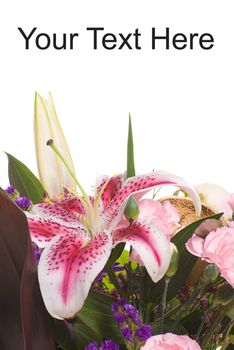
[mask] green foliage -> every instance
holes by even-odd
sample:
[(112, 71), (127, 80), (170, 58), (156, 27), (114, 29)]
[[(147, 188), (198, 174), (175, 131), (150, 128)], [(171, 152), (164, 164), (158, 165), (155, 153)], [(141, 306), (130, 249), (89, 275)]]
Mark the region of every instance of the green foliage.
[(14, 186), (19, 192), (21, 196), (27, 196), (31, 199), (34, 204), (39, 203), (42, 198), (46, 192), (44, 188), (40, 182), (35, 175), (31, 172), (27, 166), (11, 155), (7, 153), (8, 161), (8, 172), (9, 180), (10, 184)]
[(129, 113), (129, 121), (128, 134), (127, 151), (127, 174), (126, 172), (127, 178), (134, 176), (135, 176), (135, 171), (134, 154), (134, 146), (133, 139), (132, 128), (131, 117)]

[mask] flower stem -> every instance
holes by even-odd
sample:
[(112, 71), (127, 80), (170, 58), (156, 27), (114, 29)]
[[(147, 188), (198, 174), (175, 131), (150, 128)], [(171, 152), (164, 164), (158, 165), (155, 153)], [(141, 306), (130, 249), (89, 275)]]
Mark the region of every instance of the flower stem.
[(205, 349), (212, 336), (213, 335), (215, 330), (218, 325), (222, 320), (225, 316), (226, 311), (222, 310), (217, 311), (216, 317), (215, 317), (214, 321), (209, 329), (209, 330), (206, 335), (202, 342), (201, 347), (203, 349)]
[(161, 304), (161, 320), (160, 329), (161, 333), (163, 333), (164, 323), (165, 312), (166, 306), (167, 297), (168, 287), (170, 282), (170, 278), (166, 277), (165, 278), (165, 282), (163, 294)]

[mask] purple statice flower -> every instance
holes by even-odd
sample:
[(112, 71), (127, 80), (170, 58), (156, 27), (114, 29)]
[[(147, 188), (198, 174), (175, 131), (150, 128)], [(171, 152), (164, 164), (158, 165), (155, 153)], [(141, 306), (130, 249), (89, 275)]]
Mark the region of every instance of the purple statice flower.
[(98, 350), (99, 348), (97, 342), (93, 342), (89, 344), (85, 347), (85, 350)]
[(124, 310), (126, 311), (128, 315), (135, 324), (137, 324), (141, 323), (141, 320), (139, 318), (139, 313), (137, 309), (135, 309), (133, 305), (129, 304), (124, 304), (126, 305), (123, 305)]
[(119, 305), (117, 303), (113, 303), (112, 306), (112, 311), (113, 313), (118, 312), (119, 308)]
[(136, 336), (140, 339), (140, 340), (145, 341), (152, 336), (152, 326), (150, 325), (146, 325), (145, 324), (141, 325), (137, 330), (136, 328), (135, 335)]
[(118, 312), (114, 312), (116, 313), (113, 313), (114, 318), (117, 324), (119, 324), (119, 325), (125, 322), (127, 318), (127, 315), (124, 313)]
[(9, 186), (5, 189), (5, 192), (10, 195), (14, 195), (16, 191), (14, 187), (11, 185)]
[(104, 341), (101, 344), (101, 350), (119, 350), (120, 346), (116, 343), (109, 339)]
[(15, 203), (23, 210), (27, 210), (32, 206), (32, 202), (31, 201), (27, 196), (22, 196), (24, 197), (19, 197), (15, 199)]
[(121, 329), (121, 333), (124, 339), (132, 343), (133, 345), (134, 343), (134, 341), (132, 337), (132, 333), (131, 329), (127, 326), (125, 326), (125, 327)]

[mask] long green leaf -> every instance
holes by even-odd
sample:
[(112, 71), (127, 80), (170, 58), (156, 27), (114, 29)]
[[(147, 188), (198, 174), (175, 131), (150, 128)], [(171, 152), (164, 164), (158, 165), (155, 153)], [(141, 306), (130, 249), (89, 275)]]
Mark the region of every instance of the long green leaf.
[(92, 330), (94, 330), (97, 335), (98, 339), (93, 339), (99, 341), (101, 337), (101, 339), (106, 339), (110, 338), (115, 341), (121, 344), (123, 343), (123, 339), (120, 335), (119, 329), (116, 324), (113, 317), (112, 312), (112, 307), (111, 309), (112, 303), (116, 301), (108, 296), (101, 293), (95, 292), (90, 292), (88, 297), (82, 309), (78, 315), (78, 319), (83, 322), (86, 326)]
[(135, 172), (134, 155), (134, 146), (133, 139), (132, 128), (131, 117), (129, 113), (129, 121), (128, 134), (127, 151), (127, 178), (134, 176), (135, 176)]
[(44, 188), (40, 182), (37, 178), (29, 169), (29, 168), (13, 156), (7, 153), (6, 152), (8, 159), (8, 173), (10, 184), (14, 186), (20, 193), (21, 196), (26, 195), (31, 199), (34, 204), (38, 203), (42, 198), (46, 192)]

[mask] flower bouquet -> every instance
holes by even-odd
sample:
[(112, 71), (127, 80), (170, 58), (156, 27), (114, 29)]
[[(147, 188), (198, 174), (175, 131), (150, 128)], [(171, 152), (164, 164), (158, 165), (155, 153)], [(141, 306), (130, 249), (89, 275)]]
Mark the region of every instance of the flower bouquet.
[[(180, 177), (166, 172), (156, 171), (141, 175), (135, 173), (132, 127), (129, 117), (127, 148), (127, 165), (123, 172), (112, 177), (104, 176), (98, 178), (92, 191), (85, 190), (76, 177), (71, 155), (57, 117), (51, 95), (46, 99), (36, 93), (35, 98), (35, 137), (39, 179), (22, 162), (7, 153), (9, 164), (9, 188), (0, 191), (0, 274), (1, 278), (0, 301), (0, 342), (2, 350), (83, 350), (116, 350), (120, 349), (137, 350), (172, 349), (183, 350), (234, 349), (234, 197), (218, 186), (205, 184), (194, 187)], [(163, 186), (170, 186), (171, 196), (161, 198), (159, 189)]]

